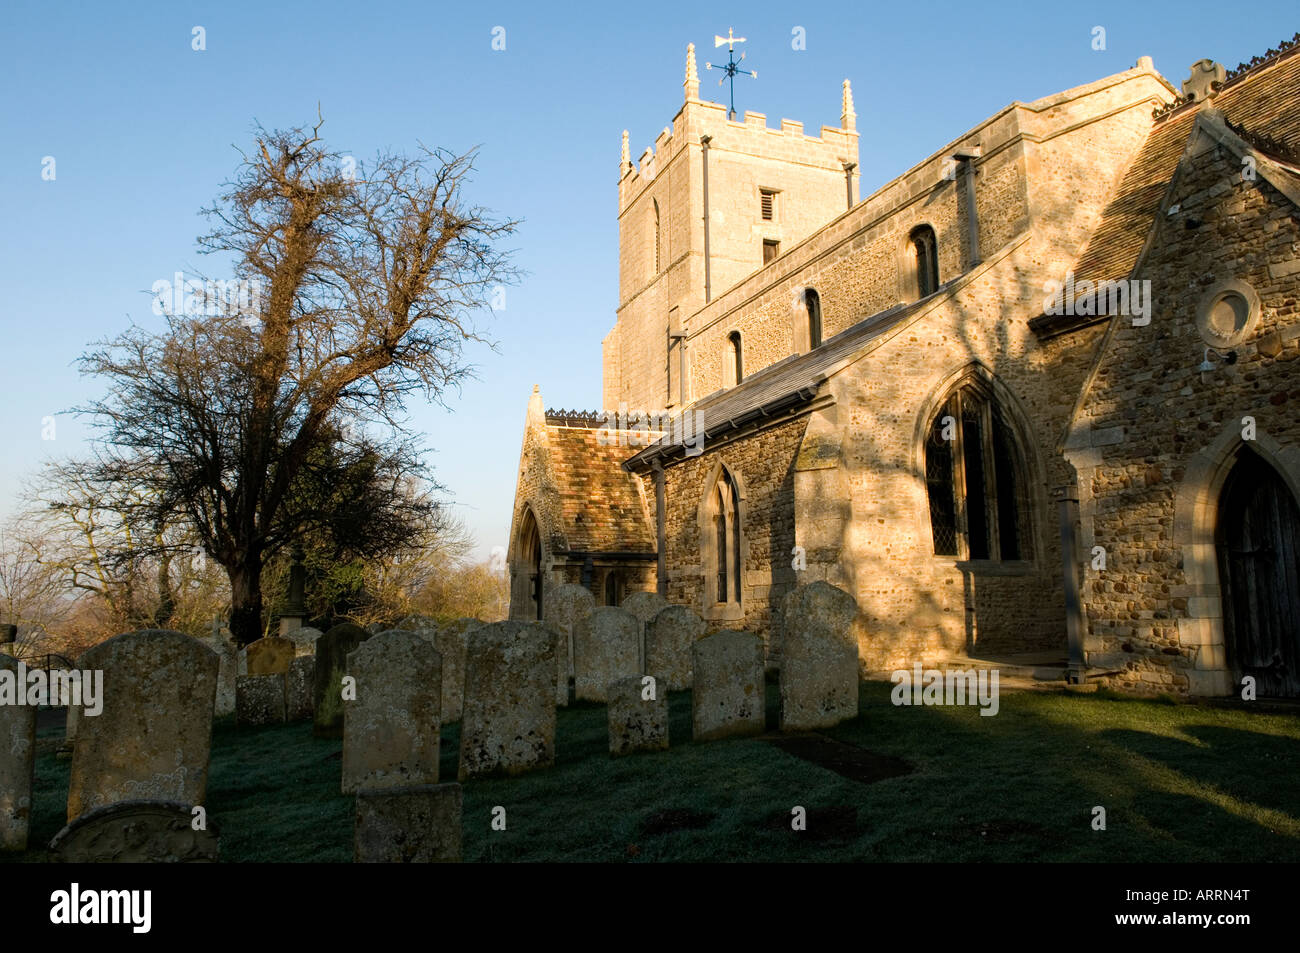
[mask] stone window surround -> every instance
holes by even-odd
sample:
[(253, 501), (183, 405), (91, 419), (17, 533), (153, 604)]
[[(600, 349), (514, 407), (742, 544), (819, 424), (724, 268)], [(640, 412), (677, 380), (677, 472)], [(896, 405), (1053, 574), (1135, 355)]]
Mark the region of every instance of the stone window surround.
[[(718, 458), (710, 468), (697, 509), (700, 546), (701, 588), (700, 616), (707, 622), (738, 622), (744, 620), (743, 599), (746, 566), (748, 562), (748, 542), (745, 530), (748, 509), (746, 488), (743, 480), (735, 468)], [(717, 560), (714, 545), (715, 533), (713, 501), (724, 467), (736, 490), (736, 508), (735, 517), (740, 530), (739, 550), (737, 557), (741, 587), (741, 601), (716, 602)]]
[[(938, 565), (955, 567), (964, 574), (992, 576), (1022, 576), (1037, 573), (1044, 550), (1042, 534), (1045, 520), (1038, 517), (1047, 512), (1046, 478), (1027, 417), (1014, 393), (979, 361), (973, 361), (946, 376), (932, 390), (917, 415), (912, 442), (912, 474), (919, 503), (915, 510), (915, 539), (924, 541), (924, 555)], [(1015, 560), (971, 560), (961, 556), (934, 555), (926, 475), (926, 446), (934, 418), (956, 391), (963, 387), (972, 387), (983, 392), (990, 401), (1000, 409), (1016, 459), (1014, 463), (1022, 484), (1019, 489), (1022, 500), (1023, 537), (1031, 558)]]
[[(1228, 279), (1216, 283), (1204, 292), (1197, 306), (1196, 325), (1200, 336), (1209, 347), (1222, 350), (1235, 348), (1254, 335), (1261, 313), (1261, 303), (1257, 292), (1246, 282), (1235, 279)], [(1226, 335), (1218, 333), (1211, 327), (1210, 322), (1215, 305), (1231, 294), (1235, 294), (1244, 299), (1247, 307), (1247, 316), (1241, 328), (1234, 333)]]
[(937, 263), (940, 245), (939, 232), (929, 220), (917, 220), (901, 232), (903, 238), (898, 247), (898, 301), (906, 303), (914, 302), (930, 295), (920, 296), (919, 277), (915, 256), (913, 252), (913, 241), (918, 232), (927, 228), (933, 237), (936, 262), (937, 283), (935, 293), (944, 288), (944, 280), (942, 274), (938, 272)]

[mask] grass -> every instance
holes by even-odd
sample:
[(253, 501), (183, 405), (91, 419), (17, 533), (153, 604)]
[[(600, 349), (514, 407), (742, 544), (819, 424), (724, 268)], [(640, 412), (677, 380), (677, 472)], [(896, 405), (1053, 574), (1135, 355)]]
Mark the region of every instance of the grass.
[[(1059, 692), (1004, 693), (997, 717), (981, 717), (975, 707), (893, 707), (886, 683), (865, 683), (859, 717), (826, 732), (827, 736), (910, 762), (913, 772), (863, 785), (755, 738), (696, 744), (690, 741), (690, 694), (670, 696), (672, 749), (611, 760), (607, 752), (605, 707), (585, 704), (559, 710), (556, 766), (517, 778), (469, 781), (464, 788), (464, 856), (467, 861), (1184, 861), (1300, 861), (1300, 717), (1293, 713)], [(223, 861), (350, 861), (353, 801), (339, 794), (341, 742), (313, 738), (308, 723), (239, 731), (225, 718), (214, 729), (207, 809), (220, 832)], [(46, 845), (63, 824), (69, 764), (54, 757), (62, 730), (49, 727), (38, 732), (38, 761), (31, 844)], [(455, 779), (459, 727), (451, 724), (442, 733), (442, 778)], [(807, 808), (808, 830), (791, 831), (791, 808)], [(490, 830), (492, 808), (506, 807), (507, 830)], [(1106, 808), (1106, 831), (1092, 830), (1093, 806)], [(769, 685), (769, 724), (774, 724), (778, 699)], [(43, 861), (43, 848), (9, 859)]]

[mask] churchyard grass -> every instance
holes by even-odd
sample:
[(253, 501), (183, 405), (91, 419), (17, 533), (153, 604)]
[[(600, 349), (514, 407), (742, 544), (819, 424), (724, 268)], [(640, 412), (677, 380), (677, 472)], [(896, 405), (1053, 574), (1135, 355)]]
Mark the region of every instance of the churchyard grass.
[[(887, 682), (862, 685), (859, 717), (822, 734), (909, 762), (914, 771), (865, 785), (784, 752), (760, 736), (696, 744), (690, 740), (690, 693), (670, 695), (671, 750), (610, 758), (605, 706), (586, 702), (558, 712), (556, 767), (511, 778), (472, 780), (464, 785), (464, 858), (468, 861), (1122, 861), (1300, 861), (1300, 714), (1094, 694), (1004, 691), (998, 715), (982, 718), (977, 707), (894, 707)], [(222, 861), (350, 861), (354, 799), (340, 794), (340, 740), (313, 737), (310, 721), (241, 730), (227, 717), (215, 722), (207, 808), (220, 830)], [(38, 732), (37, 776), (30, 844), (45, 845), (63, 824), (69, 763), (55, 759), (62, 728), (51, 724)], [(450, 723), (441, 732), (441, 777), (455, 778), (460, 726)], [(767, 684), (769, 732), (777, 726), (778, 687)], [(791, 831), (792, 807), (807, 808), (808, 830)], [(506, 831), (491, 830), (492, 808), (506, 808)], [(1092, 830), (1094, 805), (1106, 808), (1106, 831)], [(43, 849), (0, 859), (43, 861)]]

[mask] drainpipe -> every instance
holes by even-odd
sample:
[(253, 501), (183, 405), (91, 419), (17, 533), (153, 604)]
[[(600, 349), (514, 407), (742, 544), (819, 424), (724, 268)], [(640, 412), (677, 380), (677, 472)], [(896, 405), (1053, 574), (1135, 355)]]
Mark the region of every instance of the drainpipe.
[(656, 510), (657, 566), (657, 593), (663, 597), (667, 597), (666, 534), (665, 479), (665, 473), (661, 461), (655, 460), (653, 465), (655, 488)]
[(844, 163), (845, 178), (846, 184), (846, 208), (850, 210), (853, 206), (853, 189), (852, 185), (853, 173), (857, 166), (857, 163)]
[(981, 149), (977, 146), (955, 154), (951, 157), (962, 165), (966, 200), (965, 216), (970, 252), (970, 258), (967, 270), (971, 270), (980, 263), (979, 246), (979, 232), (975, 188), (975, 159), (980, 156)]
[(703, 192), (704, 258), (704, 294), (706, 304), (711, 300), (710, 281), (710, 251), (709, 218), (708, 165), (708, 157), (709, 145), (712, 137), (704, 134), (701, 138), (703, 154), (703, 174), (702, 178)]
[(1079, 502), (1077, 492), (1069, 485), (1057, 489), (1062, 560), (1063, 564), (1068, 656), (1067, 669), (1067, 681), (1072, 684), (1083, 684), (1086, 680), (1086, 665), (1083, 642), (1084, 632), (1084, 622), (1080, 594), (1079, 569), (1079, 555), (1077, 548), (1076, 528), (1079, 518)]

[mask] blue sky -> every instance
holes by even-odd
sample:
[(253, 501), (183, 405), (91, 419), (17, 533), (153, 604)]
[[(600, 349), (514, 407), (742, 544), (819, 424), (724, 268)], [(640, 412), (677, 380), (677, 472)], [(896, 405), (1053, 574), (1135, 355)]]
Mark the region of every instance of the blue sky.
[[(413, 151), (420, 142), (458, 150), (481, 146), (472, 200), (525, 222), (510, 245), (528, 276), (483, 325), (499, 349), (470, 348), (479, 378), (448, 398), (452, 410), (413, 401), (410, 425), (424, 435), (436, 476), (477, 538), (480, 557), (506, 541), (527, 397), (538, 383), (548, 406), (599, 408), (601, 340), (613, 323), (617, 299), (617, 178), (621, 130), (628, 128), (634, 159), (669, 124), (681, 101), (685, 46), (699, 49), (703, 97), (726, 101), (703, 64), (713, 53), (711, 37), (734, 26), (760, 79), (738, 81), (737, 107), (801, 121), (809, 131), (838, 123), (841, 81), (853, 81), (861, 142), (862, 195), (867, 194), (1012, 100), (1028, 101), (1126, 69), (1145, 54), (1176, 84), (1202, 56), (1233, 66), (1291, 36), (1300, 25), (1293, 3), (1257, 2), (1235, 11), (1210, 3), (918, 4), (667, 3), (542, 6), (536, 4), (355, 2), (75, 4), (8, 0), (0, 36), (0, 233), (5, 237), (0, 263), (0, 518), (13, 511), (21, 482), (44, 458), (82, 453), (88, 427), (74, 416), (58, 415), (54, 440), (43, 439), (43, 420), (100, 393), (101, 382), (80, 377), (74, 363), (87, 344), (136, 322), (156, 326), (147, 292), (154, 281), (210, 265), (194, 248), (206, 224), (197, 214), (234, 170), (255, 120), (271, 128), (305, 124), (322, 110), (329, 146), (364, 157), (381, 148)], [(206, 50), (190, 48), (194, 25), (206, 31)], [(1092, 49), (1093, 27), (1106, 28), (1106, 50)], [(506, 50), (491, 49), (495, 26), (505, 27)], [(790, 48), (795, 26), (806, 32), (806, 51)], [(45, 156), (55, 157), (56, 179), (40, 176)]]

